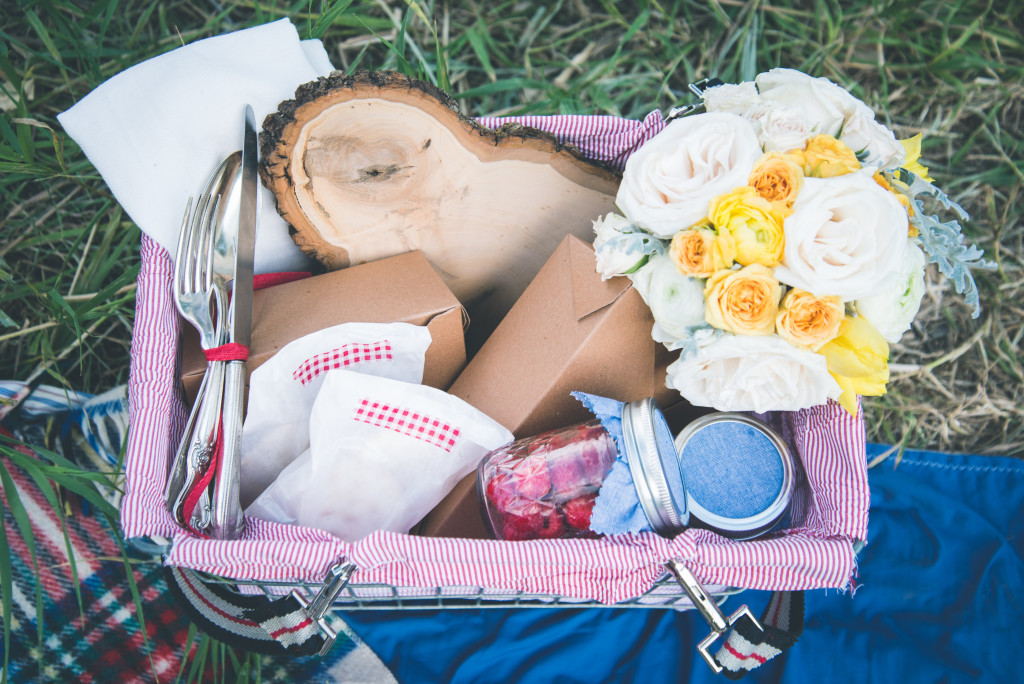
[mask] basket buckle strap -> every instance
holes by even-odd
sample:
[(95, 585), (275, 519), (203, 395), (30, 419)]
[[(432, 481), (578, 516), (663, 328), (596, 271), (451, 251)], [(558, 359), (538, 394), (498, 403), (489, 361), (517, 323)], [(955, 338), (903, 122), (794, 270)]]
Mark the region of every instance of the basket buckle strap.
[[(705, 106), (703, 101), (697, 103), (671, 109), (665, 119), (666, 123), (678, 118), (705, 112)], [(704, 91), (710, 88), (725, 84), (720, 79), (712, 77), (702, 79), (694, 83), (689, 83), (689, 90), (697, 97), (702, 99)]]
[(317, 624), (324, 637), (324, 643), (317, 655), (323, 656), (330, 650), (337, 638), (337, 634), (325, 619), (326, 614), (339, 594), (349, 582), (352, 574), (356, 568), (355, 564), (349, 561), (334, 564), (328, 571), (323, 584), (311, 601), (307, 601), (296, 588), (291, 590), (290, 594), (300, 606), (306, 617)]
[[(795, 643), (803, 628), (803, 592), (774, 592), (761, 621), (756, 619), (747, 605), (743, 605), (727, 618), (718, 605), (707, 593), (690, 570), (679, 559), (671, 559), (665, 564), (695, 605), (698, 611), (713, 631), (699, 643), (697, 650), (715, 674), (723, 674), (730, 679), (738, 679), (781, 653)], [(710, 648), (713, 643), (729, 634), (716, 655), (712, 655)]]
[(354, 636), (348, 632), (339, 635), (324, 618), (335, 599), (348, 582), (355, 568), (355, 564), (338, 561), (328, 572), (323, 585), (311, 602), (297, 591), (275, 598), (263, 586), (264, 594), (243, 594), (231, 583), (216, 579), (208, 579), (194, 570), (176, 566), (165, 566), (168, 586), (194, 623), (211, 636), (241, 650), (270, 655), (325, 655), (337, 639), (348, 640), (355, 645)]

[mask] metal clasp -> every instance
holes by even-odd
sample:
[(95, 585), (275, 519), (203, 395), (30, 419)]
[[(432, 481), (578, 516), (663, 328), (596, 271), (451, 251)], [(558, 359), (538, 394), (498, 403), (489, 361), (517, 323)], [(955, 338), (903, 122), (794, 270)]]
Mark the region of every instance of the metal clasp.
[(335, 564), (329, 569), (325, 578), (324, 583), (312, 601), (308, 601), (294, 588), (289, 594), (294, 597), (309, 618), (317, 623), (321, 631), (325, 636), (325, 642), (317, 655), (324, 656), (330, 650), (337, 637), (337, 633), (328, 623), (325, 616), (340, 592), (345, 588), (356, 568), (354, 563), (348, 561)]
[[(665, 119), (666, 122), (693, 114), (703, 113), (706, 110), (702, 101), (697, 103), (671, 109)], [(689, 84), (689, 89), (697, 98), (703, 98), (703, 92), (709, 88), (725, 84), (719, 78), (705, 78), (693, 83)]]
[(763, 628), (745, 603), (737, 611), (727, 618), (718, 605), (707, 593), (690, 570), (679, 559), (671, 559), (665, 563), (669, 570), (693, 602), (696, 608), (713, 631), (699, 643), (697, 649), (711, 669), (718, 675), (724, 668), (718, 663), (710, 652), (710, 647), (717, 639), (725, 634), (733, 624), (745, 615), (763, 632)]

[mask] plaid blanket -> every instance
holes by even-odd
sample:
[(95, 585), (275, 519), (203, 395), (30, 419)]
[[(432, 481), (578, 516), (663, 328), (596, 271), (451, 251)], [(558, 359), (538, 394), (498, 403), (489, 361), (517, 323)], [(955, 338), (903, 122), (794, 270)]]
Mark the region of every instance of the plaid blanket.
[[(11, 576), (9, 633), (9, 645), (0, 640), (0, 653), (7, 662), (6, 681), (149, 682), (191, 681), (253, 679), (258, 669), (261, 679), (272, 681), (330, 682), (341, 681), (394, 682), (392, 675), (368, 647), (351, 632), (340, 634), (331, 652), (325, 658), (276, 658), (238, 653), (198, 635), (168, 590), (161, 558), (144, 556), (122, 546), (117, 535), (118, 523), (75, 494), (54, 487), (55, 501), (48, 497), (50, 487), (35, 480), (9, 457), (14, 446), (9, 439), (0, 443), (0, 471), (3, 526), (0, 541), (0, 570), (6, 541)], [(25, 443), (53, 450), (85, 468), (116, 464), (121, 440), (107, 437), (125, 432), (110, 428), (122, 419), (117, 399), (122, 393), (91, 398), (36, 415), (23, 415), (13, 436)], [(26, 519), (32, 530), (29, 543), (21, 533)], [(111, 489), (106, 496), (116, 508), (117, 490)], [(18, 454), (34, 457), (32, 450), (20, 445)], [(138, 604), (130, 585), (137, 587)]]

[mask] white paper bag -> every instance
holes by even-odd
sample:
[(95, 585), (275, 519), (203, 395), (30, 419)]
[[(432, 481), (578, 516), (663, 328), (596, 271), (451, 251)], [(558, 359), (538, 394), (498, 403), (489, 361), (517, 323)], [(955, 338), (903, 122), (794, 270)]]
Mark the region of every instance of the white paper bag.
[(264, 491), (285, 468), (309, 447), (309, 419), (314, 402), (325, 378), (338, 368), (419, 384), (422, 380), (425, 353), (432, 339), (426, 327), (402, 323), (346, 323), (318, 331), (291, 342), (253, 372), (250, 378), (248, 406), (242, 434), (240, 485), (240, 501), (244, 508)]
[(509, 431), (461, 399), (434, 388), (338, 370), (326, 376), (310, 418), (310, 450), (297, 459), (245, 512), (265, 519), (323, 529), (346, 541), (356, 541), (376, 530), (407, 532), (449, 493), (460, 479), (471, 472), (487, 452), (514, 439)]

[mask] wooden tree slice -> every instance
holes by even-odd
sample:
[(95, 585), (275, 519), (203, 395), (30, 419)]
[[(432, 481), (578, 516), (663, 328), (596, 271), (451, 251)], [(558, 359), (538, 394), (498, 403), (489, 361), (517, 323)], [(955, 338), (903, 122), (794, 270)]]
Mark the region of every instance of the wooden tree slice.
[(571, 233), (589, 242), (593, 239), (592, 220), (613, 210), (619, 176), (537, 129), (514, 125), (491, 131), (462, 116), (451, 97), (429, 84), (393, 72), (363, 72), (350, 76), (338, 72), (304, 85), (265, 120), (261, 143), (263, 180), (274, 193), (279, 213), (289, 222), (296, 245), (329, 269), (337, 269), (414, 250), (422, 250), (469, 312), (475, 328), (493, 329), (564, 237)]

